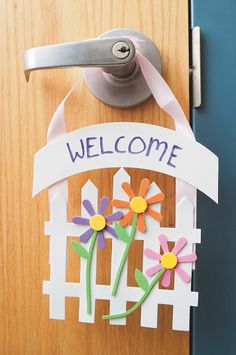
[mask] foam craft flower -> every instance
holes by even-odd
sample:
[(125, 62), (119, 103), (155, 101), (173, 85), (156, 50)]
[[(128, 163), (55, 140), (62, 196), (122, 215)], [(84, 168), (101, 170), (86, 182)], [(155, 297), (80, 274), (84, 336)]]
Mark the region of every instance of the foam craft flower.
[(171, 252), (169, 249), (167, 241), (167, 237), (164, 235), (160, 235), (159, 240), (164, 253), (162, 255), (150, 249), (145, 249), (143, 254), (152, 259), (160, 261), (160, 263), (154, 266), (147, 269), (146, 271), (146, 275), (151, 277), (157, 273), (163, 268), (167, 270), (163, 273), (162, 284), (164, 287), (168, 287), (170, 284), (172, 270), (174, 270), (181, 278), (184, 282), (188, 283), (191, 279), (190, 275), (185, 272), (179, 264), (187, 262), (192, 262), (196, 261), (197, 257), (195, 253), (190, 254), (182, 256), (177, 256), (180, 252), (185, 246), (187, 242), (187, 238), (180, 238), (175, 244)]
[(106, 245), (104, 237), (104, 231), (107, 231), (111, 235), (116, 238), (118, 238), (115, 231), (112, 227), (108, 225), (108, 223), (120, 220), (123, 216), (122, 212), (118, 211), (109, 215), (105, 217), (104, 214), (107, 207), (109, 201), (107, 197), (103, 197), (101, 200), (97, 215), (95, 212), (90, 201), (88, 200), (83, 200), (82, 204), (91, 217), (89, 218), (82, 217), (80, 216), (76, 216), (72, 218), (73, 223), (81, 225), (86, 225), (90, 227), (80, 236), (80, 241), (85, 244), (89, 240), (95, 230), (97, 232), (98, 244), (101, 249), (104, 249)]
[(141, 232), (145, 232), (146, 228), (145, 221), (145, 213), (146, 213), (156, 220), (161, 222), (162, 217), (161, 213), (154, 210), (150, 207), (150, 205), (163, 201), (165, 197), (163, 193), (159, 193), (154, 195), (149, 198), (145, 199), (145, 196), (150, 186), (150, 181), (146, 178), (141, 180), (139, 191), (137, 196), (135, 195), (133, 190), (128, 182), (123, 182), (121, 186), (130, 199), (130, 201), (126, 201), (117, 199), (112, 200), (112, 206), (120, 208), (129, 208), (129, 210), (119, 222), (121, 226), (125, 227), (132, 221), (135, 214), (139, 215), (138, 216), (137, 223), (137, 229)]

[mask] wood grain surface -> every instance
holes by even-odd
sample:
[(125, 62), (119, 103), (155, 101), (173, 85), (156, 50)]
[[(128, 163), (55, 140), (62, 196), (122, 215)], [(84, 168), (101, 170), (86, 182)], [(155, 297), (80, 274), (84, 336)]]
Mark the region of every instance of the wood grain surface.
[[(96, 324), (82, 324), (78, 322), (78, 299), (66, 299), (66, 321), (49, 320), (49, 310), (48, 297), (42, 295), (42, 281), (49, 279), (48, 248), (48, 237), (44, 237), (43, 222), (48, 219), (47, 191), (32, 199), (32, 177), (34, 153), (45, 144), (48, 125), (57, 106), (82, 72), (78, 69), (37, 71), (31, 75), (30, 82), (26, 83), (23, 72), (22, 55), (25, 49), (46, 44), (80, 40), (95, 37), (105, 31), (115, 28), (131, 28), (143, 32), (155, 42), (160, 51), (163, 62), (163, 74), (182, 106), (187, 116), (189, 111), (188, 44), (188, 0), (57, 0), (53, 1), (39, 0), (1, 1), (0, 17), (1, 75), (1, 178), (0, 292), (0, 354), (29, 355), (65, 355), (70, 354), (91, 355), (130, 354), (189, 355), (189, 334), (171, 330), (171, 306), (159, 306), (159, 329), (142, 329), (139, 324), (139, 310), (129, 317), (125, 327), (111, 326), (101, 320), (101, 314), (108, 313), (108, 302), (96, 301)], [(67, 102), (66, 109), (68, 131), (98, 122), (121, 121), (136, 121), (156, 124), (174, 128), (171, 119), (159, 109), (152, 98), (139, 107), (127, 110), (114, 109), (103, 104), (91, 95), (83, 82)], [(69, 219), (77, 212), (80, 201), (80, 187), (89, 178), (100, 188), (100, 195), (111, 195), (112, 177), (117, 168), (87, 173), (69, 179), (70, 193)], [(164, 217), (162, 225), (174, 227), (174, 179), (160, 174), (143, 170), (128, 169), (136, 189), (142, 177), (147, 177), (157, 182), (166, 195), (162, 210)], [(96, 282), (109, 283), (109, 262), (110, 244), (107, 252), (98, 255), (99, 269)], [(132, 248), (129, 263), (129, 285), (135, 285), (133, 273), (135, 267), (141, 267), (141, 244), (137, 243)], [(78, 257), (69, 251), (69, 266), (67, 280), (78, 281)]]

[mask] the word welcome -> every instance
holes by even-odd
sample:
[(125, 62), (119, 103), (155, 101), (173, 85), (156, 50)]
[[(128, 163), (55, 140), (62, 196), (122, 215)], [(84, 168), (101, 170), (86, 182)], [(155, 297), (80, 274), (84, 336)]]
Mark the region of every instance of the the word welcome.
[(102, 155), (110, 155), (112, 160), (112, 155), (117, 154), (122, 154), (126, 153), (145, 156), (156, 155), (156, 160), (162, 162), (166, 162), (166, 164), (174, 168), (176, 167), (176, 159), (178, 156), (179, 151), (183, 149), (183, 148), (175, 144), (169, 145), (167, 141), (161, 141), (157, 138), (151, 137), (147, 140), (140, 136), (135, 136), (130, 139), (123, 135), (115, 138), (113, 142), (106, 142), (106, 138), (101, 136), (99, 137), (92, 136), (84, 138), (79, 140), (76, 149), (73, 149), (68, 141), (66, 145), (72, 162), (75, 163), (82, 159), (87, 159), (94, 158), (98, 157)]

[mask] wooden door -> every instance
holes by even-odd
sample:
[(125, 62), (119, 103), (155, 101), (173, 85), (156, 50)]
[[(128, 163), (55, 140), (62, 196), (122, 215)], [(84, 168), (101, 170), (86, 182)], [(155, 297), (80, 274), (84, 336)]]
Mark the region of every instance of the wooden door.
[[(28, 85), (24, 77), (22, 62), (23, 51), (28, 48), (47, 44), (74, 41), (95, 37), (108, 30), (116, 28), (130, 28), (143, 32), (155, 42), (160, 51), (163, 62), (163, 74), (182, 106), (187, 116), (189, 112), (188, 33), (188, 0), (182, 0), (58, 0), (54, 1), (39, 0), (1, 1), (1, 145), (1, 227), (0, 260), (1, 289), (0, 294), (0, 346), (2, 354), (42, 354), (46, 355), (59, 354), (96, 354), (133, 354), (185, 355), (189, 354), (189, 332), (171, 331), (171, 306), (159, 306), (159, 329), (140, 328), (138, 311), (129, 317), (126, 327), (112, 326), (101, 320), (101, 315), (108, 312), (108, 302), (97, 301), (95, 324), (78, 323), (78, 299), (67, 299), (65, 321), (49, 320), (49, 310), (48, 297), (42, 294), (42, 281), (49, 279), (48, 248), (48, 238), (44, 237), (43, 222), (48, 219), (48, 204), (46, 191), (33, 199), (31, 193), (34, 153), (45, 144), (48, 125), (57, 106), (81, 73), (78, 69), (40, 71), (33, 74)], [(152, 98), (138, 107), (127, 110), (114, 109), (98, 101), (83, 83), (70, 98), (66, 107), (67, 124), (69, 130), (99, 122), (118, 121), (123, 120), (151, 123), (174, 128), (171, 119), (159, 109)], [(127, 169), (137, 187), (142, 177), (147, 177), (157, 182), (166, 195), (162, 225), (174, 227), (174, 179), (157, 173), (141, 170)], [(111, 196), (111, 185), (102, 184), (105, 175), (110, 182), (116, 169), (111, 169), (106, 171), (100, 170), (83, 174), (69, 179), (70, 193), (69, 218), (74, 215), (80, 203), (80, 187), (89, 177), (100, 188), (101, 194)], [(135, 266), (140, 267), (141, 259), (137, 258), (139, 245), (135, 245), (131, 251), (129, 273), (129, 284), (135, 285), (133, 274)], [(68, 280), (78, 280), (78, 270), (73, 261), (67, 275)], [(109, 274), (102, 266), (96, 280), (103, 283), (109, 283)], [(98, 255), (98, 260), (103, 266), (109, 260)], [(71, 254), (69, 258), (77, 258)]]

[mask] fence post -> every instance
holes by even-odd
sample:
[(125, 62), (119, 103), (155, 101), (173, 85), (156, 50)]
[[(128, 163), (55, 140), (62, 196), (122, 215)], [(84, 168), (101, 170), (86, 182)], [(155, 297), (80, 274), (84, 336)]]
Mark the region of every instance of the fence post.
[(67, 246), (67, 236), (66, 232), (67, 222), (67, 202), (62, 196), (58, 194), (52, 201), (51, 206), (51, 218), (50, 225), (51, 229), (50, 244), (50, 283), (44, 283), (44, 293), (49, 294), (50, 300), (50, 319), (65, 319), (65, 292), (66, 270)]
[[(153, 292), (152, 292), (141, 307), (141, 326), (146, 327), (156, 328), (158, 323), (158, 298), (153, 297)], [(160, 222), (158, 222), (146, 214), (146, 226), (147, 230), (145, 233), (143, 240), (143, 251), (147, 248), (155, 250), (159, 252), (160, 248), (160, 245), (158, 237), (160, 233)], [(156, 261), (146, 257), (145, 257), (143, 253), (143, 272), (145, 275), (145, 270), (150, 267), (156, 264)], [(147, 196), (147, 198), (153, 195), (161, 192), (157, 184), (153, 182), (150, 187)], [(158, 212), (162, 211), (161, 210), (161, 202), (152, 206), (152, 208)], [(159, 282), (155, 287), (155, 289), (159, 289)], [(152, 279), (148, 277), (149, 281)]]
[[(189, 330), (190, 303), (186, 303), (186, 297), (191, 296), (191, 282), (187, 283), (183, 282), (176, 272), (175, 274), (174, 291), (177, 294), (182, 295), (184, 300), (185, 301), (181, 302), (182, 296), (177, 300), (173, 306), (173, 310), (172, 329), (177, 330)], [(192, 204), (185, 197), (176, 205), (176, 228), (180, 231), (188, 231), (187, 235), (183, 235), (183, 237), (187, 238), (188, 242), (184, 248), (183, 255), (189, 254), (193, 252), (194, 233), (193, 235), (194, 227), (194, 212)], [(181, 268), (190, 275), (192, 274), (192, 263), (181, 263)]]
[[(97, 242), (96, 242), (91, 263), (91, 278), (90, 282), (91, 290), (91, 314), (87, 314), (86, 291), (86, 260), (81, 257), (80, 260), (80, 288), (81, 294), (80, 292), (79, 315), (79, 322), (94, 323), (95, 319), (95, 306), (96, 294), (95, 296), (96, 288), (96, 275), (97, 269), (96, 265), (97, 261)], [(95, 211), (97, 211), (98, 206), (98, 191), (96, 186), (89, 179), (81, 190), (81, 215), (84, 217), (89, 218), (90, 216), (83, 206), (82, 203), (83, 200), (88, 199), (91, 203)], [(86, 244), (82, 245), (88, 250), (90, 245), (91, 239)]]

